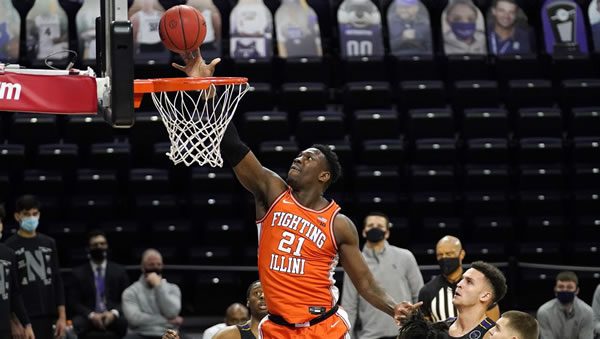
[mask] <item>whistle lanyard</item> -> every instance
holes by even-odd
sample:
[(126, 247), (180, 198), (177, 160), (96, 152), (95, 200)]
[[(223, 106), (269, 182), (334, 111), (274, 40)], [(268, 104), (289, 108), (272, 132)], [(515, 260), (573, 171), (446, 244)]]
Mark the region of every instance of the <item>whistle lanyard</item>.
[(495, 54), (499, 55), (506, 54), (507, 51), (512, 43), (510, 38), (503, 43), (501, 45), (500, 51), (498, 51), (498, 40), (497, 35), (493, 32), (491, 33), (490, 34), (490, 42), (492, 46), (492, 52)]

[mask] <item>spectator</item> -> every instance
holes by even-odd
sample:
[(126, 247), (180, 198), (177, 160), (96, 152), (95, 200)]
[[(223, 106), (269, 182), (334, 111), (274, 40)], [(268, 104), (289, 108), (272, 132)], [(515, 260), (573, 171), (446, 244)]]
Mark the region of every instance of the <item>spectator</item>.
[(576, 296), (579, 292), (577, 275), (573, 272), (569, 271), (564, 271), (557, 274), (554, 292), (556, 297), (542, 305), (537, 312), (537, 317), (540, 327), (540, 334), (542, 339), (586, 339), (593, 338), (594, 327), (593, 326), (593, 312), (591, 307)]
[(387, 16), (390, 47), (392, 55), (432, 55), (432, 41), (429, 14), (425, 6), (418, 0), (395, 0), (389, 6)]
[(519, 18), (520, 10), (515, 0), (496, 0), (491, 9), (491, 15), (489, 25), (489, 45), (490, 53), (497, 55), (508, 54), (520, 54), (529, 53), (531, 49), (529, 38), (529, 34), (526, 28), (526, 20), (523, 26), (524, 19)]
[(203, 339), (209, 339), (213, 338), (215, 334), (225, 327), (235, 325), (241, 324), (247, 321), (250, 317), (247, 307), (239, 303), (232, 303), (226, 310), (224, 321), (224, 323), (220, 323), (213, 326), (205, 330), (203, 334)]
[[(462, 263), (466, 254), (459, 239), (452, 236), (446, 236), (439, 240), (436, 246), (436, 257), (442, 273), (430, 281), (423, 287), (419, 293), (418, 301), (423, 301), (422, 309), (426, 318), (434, 322), (442, 321), (448, 318), (457, 316), (457, 310), (452, 301), (457, 287), (457, 283), (461, 280), (463, 273)], [(499, 308), (496, 306), (487, 312), (488, 317), (494, 320), (499, 319)]]
[[(419, 291), (423, 286), (423, 279), (414, 256), (410, 251), (390, 245), (387, 240), (390, 234), (390, 224), (389, 219), (385, 214), (374, 212), (365, 217), (362, 235), (366, 239), (366, 243), (362, 250), (363, 257), (378, 283), (396, 300), (406, 300), (413, 303), (417, 300)], [(352, 283), (347, 274), (345, 274), (343, 288), (342, 305), (347, 312), (352, 328), (359, 322), (362, 326), (356, 333), (358, 338), (364, 339), (385, 338), (383, 337), (395, 338), (399, 330), (394, 319), (379, 311), (358, 294), (356, 287)]]
[(518, 311), (509, 311), (504, 313), (490, 332), (490, 339), (539, 339), (539, 325), (535, 318), (527, 313)]
[(485, 337), (486, 333), (495, 325), (494, 321), (486, 315), (486, 311), (497, 305), (507, 292), (506, 280), (502, 272), (492, 265), (481, 261), (473, 262), (470, 268), (464, 273), (462, 278), (457, 285), (456, 291), (453, 298), (453, 303), (459, 312), (457, 318), (450, 318), (445, 321), (449, 328), (448, 332), (451, 337), (456, 338), (469, 338)]
[(218, 332), (214, 337), (216, 339), (254, 339), (259, 338), (258, 327), (260, 322), (268, 313), (264, 298), (263, 290), (260, 281), (254, 281), (249, 287), (247, 293), (247, 306), (250, 310), (251, 320), (246, 322), (245, 323), (227, 327)]
[(444, 30), (444, 46), (445, 54), (449, 55), (454, 54), (487, 54), (486, 45), (486, 38), (483, 25), (483, 19), (479, 10), (470, 0), (454, 0), (448, 6), (445, 12), (445, 22), (443, 22)]
[(593, 298), (592, 306), (594, 317), (594, 324), (595, 338), (600, 338), (600, 284), (599, 284), (596, 289)]
[[(8, 338), (12, 336), (16, 338), (34, 339), (32, 327), (28, 318), (20, 291), (16, 272), (18, 271), (16, 258), (13, 250), (4, 244), (0, 244), (0, 338)], [(15, 328), (11, 330), (13, 311), (25, 328)], [(0, 237), (1, 239), (3, 228), (3, 221), (6, 215), (4, 206), (0, 203)]]
[(75, 331), (79, 338), (84, 338), (88, 332), (94, 331), (111, 332), (122, 338), (127, 332), (127, 323), (122, 313), (121, 306), (121, 297), (123, 292), (129, 284), (129, 279), (124, 268), (120, 265), (107, 260), (108, 243), (105, 234), (100, 231), (91, 231), (88, 236), (88, 250), (90, 262), (73, 269), (73, 285), (70, 289), (70, 300), (73, 313), (73, 324)]
[(141, 266), (142, 276), (124, 291), (122, 297), (122, 304), (123, 312), (128, 323), (129, 333), (125, 339), (142, 339), (161, 338), (167, 329), (179, 329), (184, 319), (178, 314), (181, 310), (181, 293), (178, 286), (170, 283), (162, 277), (163, 262), (161, 254), (156, 249), (148, 249), (143, 252)]
[[(56, 336), (63, 337), (66, 332), (66, 322), (65, 301), (63, 283), (59, 270), (58, 257), (55, 242), (53, 238), (37, 232), (41, 213), (41, 205), (39, 200), (31, 195), (25, 195), (17, 198), (14, 218), (19, 224), (18, 232), (6, 240), (6, 245), (15, 251), (18, 268), (18, 279), (24, 302), (36, 339), (52, 339)], [(22, 324), (15, 321), (13, 328), (21, 328)]]

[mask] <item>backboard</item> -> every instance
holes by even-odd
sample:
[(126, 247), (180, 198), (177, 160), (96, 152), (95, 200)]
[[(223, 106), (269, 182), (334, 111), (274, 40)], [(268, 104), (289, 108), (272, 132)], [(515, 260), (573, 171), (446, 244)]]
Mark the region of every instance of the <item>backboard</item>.
[(134, 54), (133, 31), (132, 25), (128, 19), (128, 0), (100, 0), (100, 16), (96, 20), (96, 45), (98, 78), (106, 78), (106, 84), (98, 84), (98, 92), (101, 86), (109, 89), (100, 101), (99, 112), (104, 115), (106, 121), (116, 128), (127, 128), (132, 126), (134, 122), (133, 95), (134, 65)]

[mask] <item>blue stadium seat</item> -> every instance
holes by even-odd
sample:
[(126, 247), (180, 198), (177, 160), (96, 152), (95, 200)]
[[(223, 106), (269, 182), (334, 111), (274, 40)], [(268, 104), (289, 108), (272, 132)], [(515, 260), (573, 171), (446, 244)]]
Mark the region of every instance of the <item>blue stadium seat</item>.
[(356, 175), (353, 181), (355, 190), (358, 192), (368, 192), (372, 191), (379, 192), (389, 191), (396, 192), (400, 187), (401, 175), (397, 167), (379, 166), (358, 166), (356, 169)]
[(346, 131), (344, 121), (344, 116), (341, 112), (333, 111), (304, 111), (300, 113), (297, 125), (296, 136), (301, 147), (307, 147), (316, 143), (324, 143), (329, 141), (345, 139)]
[(363, 142), (359, 155), (360, 163), (367, 165), (387, 165), (391, 166), (398, 165), (403, 161), (404, 153), (404, 142), (400, 139), (377, 139), (375, 140), (368, 140)]
[(499, 85), (496, 81), (486, 80), (464, 80), (462, 81), (457, 81), (454, 85), (454, 89), (452, 95), (452, 100), (455, 108), (459, 110), (463, 110), (467, 108), (498, 107), (500, 101)]
[[(95, 142), (108, 142), (113, 140), (114, 136), (114, 129), (100, 116), (67, 116), (63, 134), (65, 141), (73, 143), (88, 145)], [(139, 123), (138, 116), (136, 113), (136, 127)]]
[(79, 169), (77, 171), (74, 188), (77, 193), (95, 195), (106, 194), (113, 195), (118, 193), (119, 182), (118, 180), (116, 171), (112, 170)]
[(58, 119), (56, 115), (40, 114), (32, 114), (18, 113), (13, 115), (13, 122), (9, 129), (8, 138), (9, 142), (20, 143), (28, 145), (35, 145), (41, 143), (50, 143), (57, 142), (59, 138), (58, 129)]
[(520, 148), (518, 154), (518, 156), (520, 163), (547, 163), (560, 164), (564, 159), (564, 152), (561, 139), (557, 138), (525, 138), (520, 140)]
[(296, 142), (283, 140), (281, 141), (269, 141), (261, 143), (259, 147), (259, 159), (264, 166), (273, 169), (286, 169), (286, 174), (295, 157), (298, 155), (301, 150), (298, 146)]
[(520, 166), (519, 185), (520, 189), (525, 190), (534, 189), (548, 189), (561, 190), (565, 185), (565, 177), (563, 172), (563, 168), (559, 165), (535, 165), (525, 164)]
[(563, 106), (567, 109), (578, 107), (598, 106), (598, 102), (597, 95), (600, 91), (600, 79), (575, 79), (571, 80), (565, 80), (561, 83), (562, 89), (561, 87), (562, 102)]
[(283, 140), (290, 137), (290, 123), (287, 112), (263, 111), (254, 111), (244, 113), (240, 131), (243, 136), (243, 140), (251, 146), (256, 146), (262, 142), (272, 140)]
[(415, 141), (415, 148), (414, 161), (418, 164), (439, 164), (454, 165), (458, 159), (458, 153), (455, 140), (447, 138), (437, 138), (433, 139), (419, 139)]
[(189, 188), (191, 192), (195, 194), (202, 193), (233, 193), (235, 188), (236, 180), (231, 170), (227, 168), (194, 167), (191, 171), (191, 180), (189, 183)]
[(403, 81), (399, 83), (397, 95), (395, 95), (396, 99), (396, 103), (400, 110), (404, 110), (416, 108), (435, 108), (446, 107), (446, 93), (444, 84), (442, 81), (432, 80), (430, 81)]
[(293, 114), (305, 110), (325, 110), (328, 98), (328, 93), (326, 89), (325, 84), (316, 82), (303, 82), (301, 83), (286, 83), (282, 84), (281, 93), (278, 97), (279, 97), (278, 107)]
[(574, 138), (573, 161), (577, 163), (583, 163), (596, 164), (600, 163), (600, 135), (595, 137), (578, 137)]
[(531, 108), (529, 109), (520, 109), (518, 112), (516, 133), (520, 138), (539, 137), (561, 137), (563, 134), (564, 126), (560, 110), (553, 108)]
[(571, 136), (578, 137), (594, 136), (598, 134), (598, 130), (597, 128), (600, 124), (600, 107), (587, 107), (583, 108), (575, 108), (572, 110), (573, 118), (570, 127), (570, 132)]
[(553, 97), (553, 91), (551, 81), (538, 79), (532, 80), (526, 79), (528, 80), (513, 80), (509, 81), (506, 105), (513, 111), (526, 107), (546, 107), (552, 102), (548, 99)]
[(359, 82), (350, 82), (345, 85), (343, 91), (343, 100), (344, 110), (347, 112), (351, 112), (362, 109), (371, 109), (375, 108), (382, 109), (387, 109), (391, 108), (392, 102), (392, 95), (389, 83), (378, 81), (363, 81)]
[(508, 190), (511, 186), (511, 174), (508, 166), (503, 164), (491, 165), (472, 165), (470, 164), (465, 167), (464, 188), (471, 191), (480, 190)]
[(509, 163), (510, 159), (509, 144), (507, 139), (496, 138), (492, 139), (472, 139), (466, 140), (465, 159), (468, 164), (496, 164), (500, 165)]
[(450, 166), (430, 165), (431, 166), (419, 165), (412, 165), (408, 167), (408, 184), (411, 190), (415, 192), (421, 192), (434, 190), (449, 191), (454, 191), (458, 189), (459, 185), (458, 179), (456, 175), (454, 167)]

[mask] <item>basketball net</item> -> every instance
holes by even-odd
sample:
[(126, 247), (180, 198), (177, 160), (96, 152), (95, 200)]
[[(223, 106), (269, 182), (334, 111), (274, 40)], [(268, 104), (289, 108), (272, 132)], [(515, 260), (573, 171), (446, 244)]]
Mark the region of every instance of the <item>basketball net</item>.
[[(231, 121), (241, 99), (250, 87), (246, 82), (239, 84), (229, 84), (216, 86), (212, 84), (206, 89), (193, 91), (155, 92), (151, 93), (153, 101), (167, 130), (171, 144), (170, 151), (167, 155), (175, 164), (183, 162), (187, 166), (197, 163), (202, 166), (207, 164), (212, 167), (223, 167), (223, 161), (220, 151), (220, 144), (226, 128)], [(223, 92), (218, 93), (217, 88)]]

